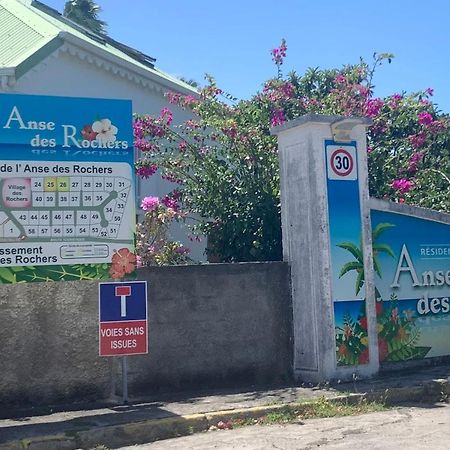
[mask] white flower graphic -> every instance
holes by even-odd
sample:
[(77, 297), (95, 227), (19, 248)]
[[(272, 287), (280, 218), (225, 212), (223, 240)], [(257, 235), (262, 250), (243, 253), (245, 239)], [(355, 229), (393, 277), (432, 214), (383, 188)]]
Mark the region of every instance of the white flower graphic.
[(116, 140), (116, 135), (118, 131), (117, 127), (113, 125), (109, 119), (104, 118), (99, 121), (94, 122), (92, 126), (92, 130), (97, 133), (96, 140), (102, 143), (115, 142)]

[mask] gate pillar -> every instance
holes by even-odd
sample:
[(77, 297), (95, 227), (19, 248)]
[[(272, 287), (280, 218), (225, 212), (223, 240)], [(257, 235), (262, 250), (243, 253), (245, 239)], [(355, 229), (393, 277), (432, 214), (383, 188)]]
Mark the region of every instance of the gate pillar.
[(316, 383), (330, 381), (372, 377), (379, 370), (371, 237), (366, 140), (366, 127), (371, 123), (369, 119), (309, 114), (284, 124), (271, 130), (278, 138), (280, 169), (282, 229), (283, 237), (283, 258), (290, 263), (293, 312), (294, 355), (294, 376), (299, 380)]

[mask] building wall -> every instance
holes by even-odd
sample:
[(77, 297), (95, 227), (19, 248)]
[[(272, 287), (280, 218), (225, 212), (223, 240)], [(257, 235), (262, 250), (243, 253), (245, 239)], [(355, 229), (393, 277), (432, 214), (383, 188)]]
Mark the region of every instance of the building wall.
[[(180, 390), (198, 387), (216, 387), (287, 382), (291, 376), (291, 305), (289, 289), (289, 270), (286, 263), (273, 263), (221, 264), (211, 265), (158, 267), (139, 270), (138, 279), (148, 281), (149, 355), (129, 356), (129, 391), (131, 396), (153, 394), (158, 391)], [(120, 384), (118, 359), (98, 357), (98, 290), (96, 282), (61, 282), (3, 285), (0, 291), (0, 343), (1, 376), (0, 381), (0, 405), (17, 404), (24, 406), (108, 398), (115, 383)]]
[[(171, 89), (162, 85), (155, 84), (154, 88), (146, 87), (119, 75), (99, 67), (93, 62), (86, 59), (82, 60), (66, 51), (58, 50), (30, 70), (18, 79), (11, 92), (40, 95), (120, 99), (132, 100), (134, 113), (158, 115), (163, 107), (170, 107), (174, 115), (174, 124), (182, 123), (191, 116), (189, 112), (168, 103), (163, 94)], [(138, 206), (143, 197), (151, 195), (156, 196), (163, 196), (173, 189), (176, 185), (163, 180), (157, 175), (145, 180), (139, 180), (137, 190), (137, 200)], [(206, 261), (205, 250), (206, 242), (192, 242), (186, 238), (188, 232), (182, 224), (176, 224), (171, 229), (172, 238), (178, 240), (191, 249), (191, 257), (196, 261)]]

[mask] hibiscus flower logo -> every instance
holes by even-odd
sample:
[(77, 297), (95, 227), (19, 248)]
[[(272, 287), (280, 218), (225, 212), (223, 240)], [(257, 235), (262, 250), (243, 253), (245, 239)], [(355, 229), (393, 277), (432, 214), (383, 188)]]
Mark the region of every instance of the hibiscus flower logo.
[(95, 140), (103, 144), (106, 144), (111, 142), (115, 142), (117, 138), (116, 135), (118, 132), (118, 128), (112, 124), (111, 120), (105, 118), (96, 121), (91, 125), (85, 125), (82, 130), (81, 134), (84, 140), (93, 141)]
[(116, 142), (116, 135), (118, 131), (118, 128), (112, 124), (110, 120), (106, 118), (96, 121), (92, 125), (92, 132), (97, 133), (96, 140), (102, 143)]
[(134, 272), (136, 268), (136, 261), (137, 263), (136, 255), (127, 248), (122, 248), (116, 251), (115, 251), (112, 257), (112, 262), (110, 272), (111, 277), (115, 279), (122, 278), (127, 274)]
[(95, 140), (97, 136), (97, 133), (93, 131), (92, 126), (93, 125), (85, 125), (82, 130), (81, 133), (82, 137), (86, 140), (91, 141)]

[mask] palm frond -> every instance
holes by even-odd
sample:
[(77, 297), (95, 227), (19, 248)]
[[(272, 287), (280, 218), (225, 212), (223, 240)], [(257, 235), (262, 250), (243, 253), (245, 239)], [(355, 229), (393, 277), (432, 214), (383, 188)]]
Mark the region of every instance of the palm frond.
[(374, 270), (379, 277), (381, 278), (381, 268), (377, 258), (375, 256), (373, 259), (373, 264)]
[(363, 269), (363, 266), (357, 261), (352, 261), (347, 263), (341, 268), (341, 270), (339, 275), (339, 279), (340, 278), (347, 273), (353, 270)]
[(361, 249), (359, 248), (354, 244), (350, 242), (345, 242), (337, 244), (337, 246), (344, 249), (348, 251), (362, 264), (363, 264), (363, 254)]
[(394, 258), (395, 258), (395, 254), (391, 247), (389, 245), (385, 244), (373, 244), (373, 250), (376, 251), (385, 253), (389, 255)]
[(372, 238), (373, 242), (375, 242), (381, 234), (385, 231), (390, 228), (395, 227), (395, 225), (390, 223), (379, 223), (372, 232)]
[(358, 274), (355, 287), (355, 292), (357, 296), (364, 284), (364, 272), (363, 270), (358, 273)]

